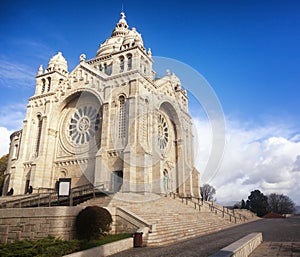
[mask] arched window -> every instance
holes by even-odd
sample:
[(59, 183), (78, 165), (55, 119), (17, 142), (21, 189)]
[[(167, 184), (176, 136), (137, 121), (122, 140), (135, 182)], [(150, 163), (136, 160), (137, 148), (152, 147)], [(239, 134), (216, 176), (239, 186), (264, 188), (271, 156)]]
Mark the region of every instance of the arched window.
[(36, 158), (39, 154), (40, 146), (41, 137), (42, 129), (42, 119), (41, 115), (39, 115), (37, 116), (38, 120), (37, 136), (36, 143), (35, 152)]
[(18, 144), (15, 144), (13, 150), (12, 160), (13, 159), (17, 159), (18, 151)]
[(42, 79), (42, 88), (41, 93), (43, 94), (45, 91), (46, 84), (46, 80), (44, 79)]
[(49, 92), (51, 87), (51, 78), (49, 77), (47, 78), (48, 82), (48, 85), (47, 92)]
[(148, 62), (146, 60), (145, 64), (144, 69), (143, 73), (144, 72), (145, 75), (147, 72)]
[(126, 125), (126, 107), (125, 96), (123, 95), (122, 94), (119, 98), (119, 128), (118, 135), (119, 133), (119, 138), (123, 138), (125, 137)]
[(120, 72), (123, 72), (124, 70), (124, 56), (120, 56)]
[(127, 69), (130, 70), (132, 69), (132, 56), (133, 55), (129, 54), (127, 56), (128, 61), (127, 64)]
[(159, 149), (163, 152), (165, 151), (168, 145), (169, 141), (169, 130), (168, 123), (165, 116), (159, 112), (157, 121), (158, 123), (158, 139)]

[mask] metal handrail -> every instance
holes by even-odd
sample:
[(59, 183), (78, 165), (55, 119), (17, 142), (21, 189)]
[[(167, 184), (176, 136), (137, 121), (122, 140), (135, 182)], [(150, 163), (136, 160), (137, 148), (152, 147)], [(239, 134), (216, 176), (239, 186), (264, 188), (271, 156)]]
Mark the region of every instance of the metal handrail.
[[(57, 193), (55, 190), (54, 192), (46, 193), (38, 193), (23, 197), (20, 199), (9, 200), (4, 202), (0, 203), (0, 208), (28, 207), (28, 206), (37, 205), (38, 207), (42, 204), (48, 204), (48, 206), (52, 206), (50, 205), (55, 202), (59, 202), (59, 198)], [(76, 197), (81, 196), (92, 193), (94, 199), (96, 195), (96, 191), (99, 191), (99, 186), (95, 187), (91, 184), (87, 184), (81, 186), (75, 187), (71, 189), (70, 198), (70, 205), (74, 204), (73, 203), (73, 199)]]
[[(180, 195), (173, 192), (171, 192), (170, 195), (173, 196), (174, 200), (177, 197), (182, 200), (182, 204), (183, 203), (185, 199), (185, 202), (187, 206), (189, 201), (190, 202), (194, 204), (194, 208), (197, 209), (197, 205), (200, 212), (201, 210), (201, 206), (204, 206), (202, 205), (206, 204), (209, 206), (209, 210), (212, 212), (214, 212), (217, 214), (218, 211), (222, 213), (222, 217), (225, 218), (225, 214), (229, 216), (230, 223), (231, 222), (233, 218), (235, 223), (237, 222), (237, 218), (234, 211), (229, 209), (226, 207), (224, 207), (221, 209), (216, 206), (215, 206), (213, 202), (203, 201), (203, 199), (198, 197), (190, 196), (180, 196)], [(247, 219), (246, 216), (243, 215), (239, 213), (239, 219), (244, 221)], [(194, 202), (193, 199), (196, 199), (197, 202)], [(232, 211), (232, 214), (228, 212), (231, 211)], [(200, 203), (201, 201), (201, 205)]]

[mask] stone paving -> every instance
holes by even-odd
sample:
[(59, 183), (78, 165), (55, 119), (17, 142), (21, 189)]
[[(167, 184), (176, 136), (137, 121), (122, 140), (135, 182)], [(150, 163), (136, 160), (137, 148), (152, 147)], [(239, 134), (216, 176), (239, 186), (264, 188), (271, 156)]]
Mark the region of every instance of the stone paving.
[(300, 242), (264, 242), (249, 256), (252, 257), (263, 257), (268, 256), (272, 257), (275, 256), (286, 257), (284, 256), (300, 257)]
[(300, 217), (291, 217), (293, 218), (281, 219), (263, 219), (242, 225), (199, 237), (189, 240), (179, 242), (168, 246), (160, 247), (155, 247), (135, 248), (113, 255), (113, 257), (145, 256), (154, 257), (169, 256), (188, 257), (192, 256), (205, 257), (210, 255), (248, 234), (255, 232), (262, 232), (264, 241), (252, 254), (251, 257), (258, 257), (267, 256), (271, 257), (280, 256), (300, 256)]

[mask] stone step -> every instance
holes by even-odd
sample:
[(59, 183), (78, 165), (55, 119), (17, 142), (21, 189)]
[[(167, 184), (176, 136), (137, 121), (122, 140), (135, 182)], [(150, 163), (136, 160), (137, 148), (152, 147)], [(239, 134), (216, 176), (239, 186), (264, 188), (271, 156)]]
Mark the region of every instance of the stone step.
[(179, 241), (188, 239), (206, 234), (214, 232), (228, 227), (223, 227), (225, 228), (220, 228), (216, 229), (212, 228), (203, 229), (199, 231), (195, 230), (195, 231), (186, 232), (185, 234), (179, 234), (177, 233), (153, 236), (149, 235), (149, 238), (147, 244), (149, 246), (157, 246), (169, 244), (174, 243)]
[[(222, 213), (220, 212), (216, 214), (210, 210), (207, 204), (201, 206), (200, 210), (194, 208), (194, 204), (189, 202), (188, 206), (179, 199), (174, 199), (167, 197), (158, 198), (152, 195), (146, 195), (148, 196), (130, 194), (118, 193), (113, 198), (109, 197), (100, 198), (93, 199), (85, 203), (85, 206), (90, 205), (100, 205), (107, 204), (108, 207), (123, 207), (133, 213), (152, 224), (156, 224), (156, 230), (148, 235), (147, 245), (151, 246), (164, 245), (173, 243), (179, 240), (183, 240), (227, 228), (236, 225), (232, 222), (229, 221), (229, 216), (222, 217)], [(142, 199), (156, 198), (156, 200), (146, 201)], [(119, 199), (121, 198), (126, 200)]]

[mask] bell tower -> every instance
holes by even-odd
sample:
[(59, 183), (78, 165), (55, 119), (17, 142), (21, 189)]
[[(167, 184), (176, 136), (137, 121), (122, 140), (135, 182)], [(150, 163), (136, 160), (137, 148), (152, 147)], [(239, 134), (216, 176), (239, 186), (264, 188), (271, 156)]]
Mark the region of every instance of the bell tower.
[(63, 57), (61, 52), (59, 52), (51, 58), (48, 64), (48, 67), (47, 67), (44, 72), (42, 65), (39, 67), (37, 76), (36, 77), (36, 88), (35, 95), (44, 95), (48, 93), (53, 92), (57, 87), (59, 85), (66, 79), (69, 73), (68, 72), (68, 67), (67, 62), (64, 57)]

